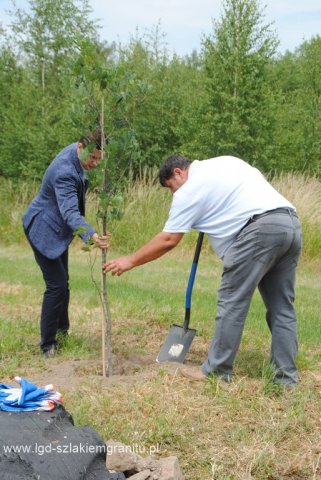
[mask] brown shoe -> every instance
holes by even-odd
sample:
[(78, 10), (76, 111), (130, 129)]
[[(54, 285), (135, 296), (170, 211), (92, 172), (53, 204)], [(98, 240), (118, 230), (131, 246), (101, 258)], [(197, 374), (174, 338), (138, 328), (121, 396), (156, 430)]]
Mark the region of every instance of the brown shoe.
[(189, 379), (191, 381), (203, 381), (208, 377), (202, 371), (200, 367), (190, 366), (182, 366), (180, 369), (181, 374), (185, 377)]

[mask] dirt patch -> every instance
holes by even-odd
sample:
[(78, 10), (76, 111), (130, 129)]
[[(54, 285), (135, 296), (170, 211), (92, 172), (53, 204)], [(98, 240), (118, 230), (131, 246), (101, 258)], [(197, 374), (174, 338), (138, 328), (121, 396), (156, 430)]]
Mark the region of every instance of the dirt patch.
[(174, 374), (178, 370), (179, 366), (174, 363), (168, 363), (158, 364), (155, 360), (155, 356), (145, 355), (129, 354), (125, 356), (115, 356), (113, 363), (113, 376), (103, 378), (101, 360), (80, 360), (82, 359), (60, 361), (56, 358), (46, 362), (47, 367), (45, 372), (31, 374), (28, 378), (37, 385), (53, 384), (56, 390), (65, 390), (77, 389), (80, 385), (88, 383), (96, 383), (100, 385), (129, 384), (146, 381), (155, 376), (161, 367)]
[[(115, 332), (114, 337), (116, 339), (113, 351), (113, 374), (111, 378), (102, 376), (102, 362), (100, 356), (93, 359), (86, 359), (78, 358), (68, 359), (58, 356), (45, 362), (45, 368), (40, 373), (38, 369), (33, 372), (28, 373), (28, 379), (39, 385), (51, 383), (58, 389), (66, 390), (77, 389), (81, 384), (91, 383), (108, 386), (118, 384), (133, 384), (139, 382), (149, 382), (161, 369), (175, 377), (181, 365), (174, 362), (165, 362), (160, 364), (156, 362), (156, 357), (167, 334), (168, 330), (163, 328), (158, 328), (146, 343), (146, 338), (141, 338), (133, 333), (126, 332), (126, 340), (122, 339), (123, 332)], [(206, 357), (208, 342), (200, 337), (196, 337), (186, 358), (186, 364), (201, 365)], [(128, 344), (135, 346), (135, 351), (128, 351)]]

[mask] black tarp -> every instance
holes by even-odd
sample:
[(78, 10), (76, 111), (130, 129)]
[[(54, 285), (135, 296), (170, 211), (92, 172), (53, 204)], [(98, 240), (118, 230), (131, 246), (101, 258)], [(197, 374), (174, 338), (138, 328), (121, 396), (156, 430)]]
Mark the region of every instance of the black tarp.
[(106, 467), (106, 445), (96, 431), (89, 426), (75, 427), (71, 415), (62, 407), (57, 407), (51, 412), (15, 412), (11, 413), (0, 411), (0, 480), (102, 480), (121, 479), (126, 478), (121, 474), (110, 474)]

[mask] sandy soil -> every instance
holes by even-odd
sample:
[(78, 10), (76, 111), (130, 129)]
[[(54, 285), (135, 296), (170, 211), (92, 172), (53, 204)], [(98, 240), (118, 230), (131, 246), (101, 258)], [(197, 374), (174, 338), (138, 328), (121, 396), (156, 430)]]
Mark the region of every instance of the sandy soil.
[(101, 360), (80, 360), (82, 359), (58, 361), (59, 357), (47, 361), (49, 367), (43, 372), (38, 372), (30, 375), (29, 380), (40, 386), (49, 382), (53, 384), (56, 390), (63, 389), (71, 390), (76, 388), (80, 385), (88, 382), (107, 385), (122, 384), (133, 384), (139, 380), (141, 382), (149, 379), (156, 373), (159, 368), (164, 368), (173, 375), (178, 374), (180, 365), (174, 362), (158, 364), (155, 360), (155, 357), (150, 355), (142, 356), (131, 354), (127, 356), (115, 356), (113, 360), (113, 375), (110, 377), (103, 377)]

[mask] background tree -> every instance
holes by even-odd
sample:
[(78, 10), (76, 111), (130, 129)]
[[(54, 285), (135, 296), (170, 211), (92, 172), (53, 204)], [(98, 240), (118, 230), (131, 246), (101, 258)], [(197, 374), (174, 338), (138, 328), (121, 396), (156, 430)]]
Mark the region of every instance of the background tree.
[[(107, 71), (108, 94), (104, 98), (106, 103), (105, 118), (112, 140), (108, 148), (114, 170), (110, 179), (110, 185), (124, 182), (130, 170), (137, 178), (144, 169), (158, 167), (164, 157), (178, 151), (191, 158), (207, 158), (222, 154), (236, 154), (256, 164), (265, 171), (297, 170), (320, 174), (320, 36), (305, 42), (295, 51), (275, 56), (277, 40), (271, 26), (264, 21), (264, 11), (256, 0), (224, 0), (222, 17), (213, 23), (213, 33), (203, 38), (201, 54), (194, 52), (184, 57), (168, 54), (166, 39), (159, 23), (143, 34), (138, 31), (127, 45), (102, 43), (99, 37), (99, 25), (90, 20), (89, 0), (30, 0), (28, 13), (14, 7), (11, 36), (0, 29), (0, 175), (10, 178), (40, 178), (51, 160), (64, 145), (76, 141), (80, 135), (96, 125), (99, 102), (94, 82), (82, 82), (80, 72), (87, 68), (94, 77), (100, 78), (101, 70)], [(98, 71), (92, 69), (92, 57), (100, 56)], [(93, 175), (92, 188), (98, 183)]]
[[(0, 164), (4, 170), (2, 159), (7, 158), (8, 148), (15, 144), (15, 155), (10, 173), (14, 172), (17, 177), (26, 172), (33, 177), (40, 177), (54, 155), (65, 145), (78, 138), (80, 125), (73, 118), (73, 102), (77, 103), (74, 87), (74, 78), (71, 74), (71, 67), (79, 50), (79, 38), (87, 39), (92, 42), (97, 42), (97, 27), (88, 18), (89, 8), (87, 0), (58, 0), (54, 2), (47, 0), (29, 0), (30, 14), (16, 8), (13, 12), (12, 33), (11, 44), (13, 44), (17, 63), (22, 74), (19, 79), (17, 98), (13, 98), (10, 109), (6, 109), (6, 120), (0, 133), (3, 147), (0, 151)], [(16, 77), (12, 81), (18, 81)]]
[(209, 139), (209, 155), (214, 156), (220, 154), (234, 154), (257, 164), (262, 167), (266, 166), (269, 158), (268, 144), (273, 137), (274, 125), (273, 117), (274, 109), (274, 101), (273, 92), (267, 80), (268, 67), (276, 51), (277, 41), (270, 25), (264, 23), (263, 13), (260, 9), (257, 0), (224, 0), (224, 12), (219, 22), (213, 22), (213, 35), (204, 38), (203, 49), (210, 99), (205, 118), (206, 133)]
[(138, 143), (140, 151), (138, 162), (134, 164), (134, 173), (139, 173), (143, 167), (158, 166), (165, 157), (176, 151), (189, 155), (199, 154), (199, 131), (201, 110), (204, 103), (203, 97), (206, 96), (204, 71), (202, 67), (200, 57), (195, 53), (192, 57), (181, 58), (175, 54), (171, 59), (167, 53), (164, 38), (156, 27), (145, 35), (135, 37), (128, 46), (120, 50), (119, 61), (125, 75), (130, 76), (130, 83), (136, 83), (137, 90), (131, 94), (131, 100), (127, 103), (128, 115)]
[(279, 162), (278, 168), (284, 170), (297, 170), (320, 174), (321, 142), (320, 138), (321, 124), (321, 37), (317, 36), (308, 42), (304, 42), (294, 53), (288, 52), (274, 65), (273, 80), (275, 87), (279, 92), (279, 106), (276, 117), (278, 135), (276, 137), (277, 158)]
[(143, 166), (152, 166), (158, 163), (166, 151), (174, 145), (176, 140), (172, 127), (174, 123), (175, 109), (174, 93), (167, 81), (168, 61), (163, 37), (160, 33), (158, 26), (143, 36), (138, 34), (132, 39), (128, 47), (120, 51), (120, 64), (127, 75), (131, 75), (131, 82), (135, 82), (137, 86), (136, 92), (131, 95), (131, 99), (128, 104), (128, 119), (134, 130), (140, 147), (140, 153), (139, 163), (134, 170), (140, 171)]

